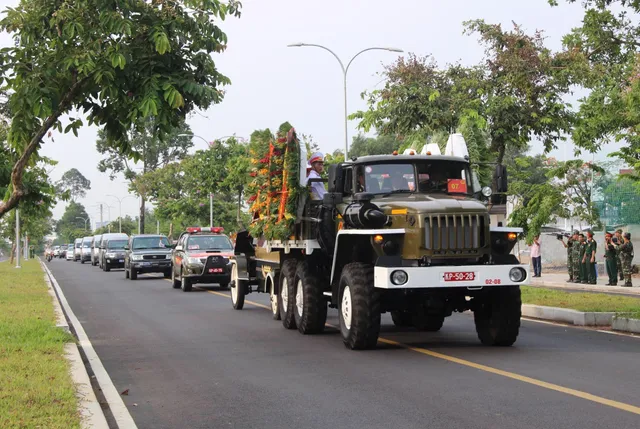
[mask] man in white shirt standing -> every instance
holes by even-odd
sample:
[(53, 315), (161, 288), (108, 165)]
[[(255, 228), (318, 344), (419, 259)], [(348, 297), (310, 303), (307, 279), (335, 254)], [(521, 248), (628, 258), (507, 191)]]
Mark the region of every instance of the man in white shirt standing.
[[(324, 168), (324, 155), (320, 152), (314, 152), (309, 160), (309, 163), (311, 167), (311, 171), (309, 172), (308, 179), (322, 179), (321, 174)], [(326, 191), (323, 182), (315, 182), (311, 184), (311, 198), (314, 200), (322, 200)]]

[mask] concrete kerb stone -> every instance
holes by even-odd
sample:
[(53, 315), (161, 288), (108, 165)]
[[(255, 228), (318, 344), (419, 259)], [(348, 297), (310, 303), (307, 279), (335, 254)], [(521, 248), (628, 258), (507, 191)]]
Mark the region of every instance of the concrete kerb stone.
[(547, 320), (570, 324), (578, 326), (611, 326), (615, 313), (611, 312), (581, 312), (576, 310), (527, 304), (522, 304), (522, 316), (538, 319)]
[(56, 327), (60, 328), (67, 332), (71, 332), (67, 321), (54, 289), (48, 276), (45, 271), (44, 278), (46, 285), (47, 283), (48, 292), (52, 298), (56, 320)]
[(616, 331), (630, 332), (640, 334), (640, 320), (636, 319), (628, 318), (620, 316), (614, 316), (612, 323), (612, 329)]

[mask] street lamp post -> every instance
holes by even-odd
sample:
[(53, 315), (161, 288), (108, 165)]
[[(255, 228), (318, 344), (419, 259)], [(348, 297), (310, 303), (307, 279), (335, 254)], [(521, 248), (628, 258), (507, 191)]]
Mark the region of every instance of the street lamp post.
[(85, 225), (85, 230), (87, 230), (87, 223), (90, 219), (90, 217), (85, 218), (81, 217), (76, 217), (76, 219), (82, 219), (84, 221)]
[(17, 208), (15, 209), (16, 225), (16, 237), (15, 241), (16, 245), (16, 267), (14, 268), (21, 268), (20, 263), (20, 228), (19, 209)]
[(318, 44), (298, 43), (286, 45), (289, 47), (315, 47), (323, 49), (329, 52), (336, 58), (340, 65), (343, 73), (344, 110), (344, 127), (345, 149), (345, 161), (348, 157), (348, 121), (347, 98), (347, 74), (350, 66), (356, 57), (365, 52), (373, 50), (381, 50), (400, 53), (405, 52), (402, 50), (397, 48), (381, 47), (372, 47), (361, 50), (350, 59), (346, 67), (337, 54), (327, 47)]
[(122, 232), (121, 228), (121, 224), (122, 214), (121, 209), (122, 201), (127, 198), (135, 198), (134, 196), (130, 195), (120, 198), (114, 195), (108, 194), (106, 196), (112, 197), (117, 199), (119, 203), (119, 230), (120, 234)]

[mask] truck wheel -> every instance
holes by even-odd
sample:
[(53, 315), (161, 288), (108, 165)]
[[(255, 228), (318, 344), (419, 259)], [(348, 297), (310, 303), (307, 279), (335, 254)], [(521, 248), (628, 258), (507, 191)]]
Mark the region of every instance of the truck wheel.
[(244, 305), (246, 292), (246, 284), (242, 281), (238, 280), (238, 271), (237, 264), (233, 264), (232, 268), (231, 279), (234, 286), (231, 289), (231, 295), (232, 305), (235, 310), (242, 310)]
[(137, 278), (137, 272), (133, 266), (130, 266), (129, 271), (129, 276), (131, 280), (136, 280)]
[(280, 275), (280, 279), (278, 299), (279, 299), (278, 305), (283, 325), (287, 329), (296, 329), (296, 323), (294, 314), (295, 310), (295, 275), (297, 264), (297, 260), (291, 259), (283, 263)]
[(105, 263), (104, 266), (104, 270), (105, 272), (109, 272), (110, 270), (109, 264), (107, 263)]
[(270, 302), (271, 306), (272, 316), (274, 320), (281, 320), (281, 317), (279, 307), (279, 297), (277, 284), (279, 283), (279, 277), (277, 277), (271, 282), (270, 295)]
[(436, 332), (440, 330), (443, 324), (445, 317), (439, 314), (430, 314), (423, 312), (425, 311), (421, 309), (414, 311), (411, 315), (412, 325), (416, 328), (421, 331)]
[(83, 263), (84, 265), (85, 261), (83, 258), (80, 260), (82, 265)]
[(339, 315), (340, 329), (344, 344), (348, 348), (354, 350), (375, 348), (379, 336), (381, 315), (380, 310), (380, 293), (374, 287), (374, 269), (370, 264), (358, 263), (349, 263), (343, 268), (340, 280), (339, 291)]
[(163, 274), (163, 278), (168, 279), (172, 277), (171, 271), (165, 271)]
[(481, 300), (479, 305), (474, 311), (474, 317), (477, 334), (480, 340), (483, 345), (497, 346), (511, 346), (516, 340), (519, 332), (521, 313), (521, 295), (519, 286), (510, 286), (493, 289)]
[(400, 327), (408, 327), (412, 326), (411, 313), (407, 311), (391, 311), (392, 320), (395, 326)]
[(130, 275), (128, 274), (130, 274), (129, 270), (125, 267), (124, 271), (125, 273), (125, 279), (129, 279)]
[(172, 286), (175, 290), (176, 289), (180, 288), (181, 284), (181, 281), (176, 279), (175, 275), (175, 271), (172, 267), (171, 274), (172, 282)]
[(181, 273), (181, 289), (185, 292), (190, 292), (192, 289), (192, 283), (191, 279), (185, 276), (184, 273)]
[(308, 261), (298, 262), (295, 278), (295, 304), (294, 315), (296, 324), (299, 332), (303, 334), (314, 334), (323, 332), (327, 316), (327, 304), (324, 298), (322, 289), (318, 275), (313, 269)]

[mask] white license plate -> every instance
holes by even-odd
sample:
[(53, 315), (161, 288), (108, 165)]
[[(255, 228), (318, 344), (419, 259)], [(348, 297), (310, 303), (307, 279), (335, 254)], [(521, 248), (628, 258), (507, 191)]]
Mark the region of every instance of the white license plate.
[(123, 263), (125, 261), (123, 259), (119, 259), (119, 263)]

